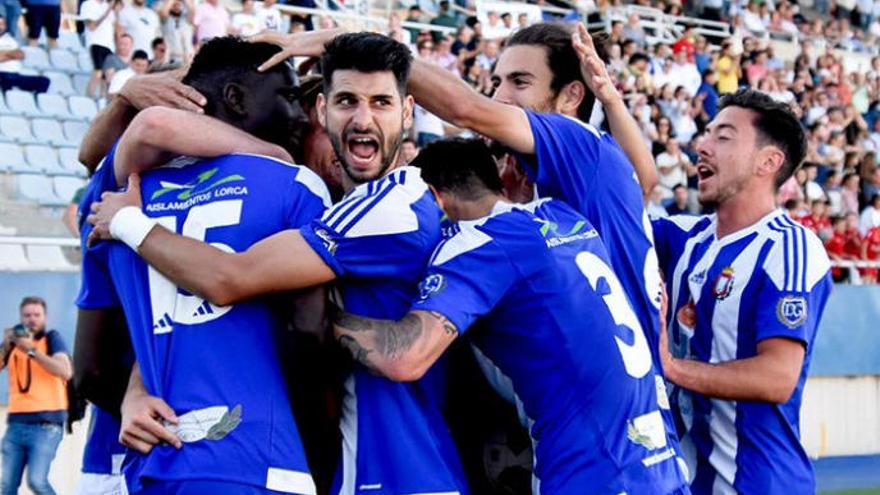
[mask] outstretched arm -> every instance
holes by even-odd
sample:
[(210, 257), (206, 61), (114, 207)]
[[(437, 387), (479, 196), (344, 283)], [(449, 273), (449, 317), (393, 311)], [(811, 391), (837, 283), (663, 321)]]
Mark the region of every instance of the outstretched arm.
[(335, 318), (334, 333), (337, 342), (351, 353), (354, 359), (372, 371), (395, 381), (415, 381), (422, 377), (458, 335), (458, 328), (439, 312), (415, 310), (409, 313), (399, 321), (373, 319), (345, 313), (338, 314)]
[(95, 228), (89, 238), (90, 244), (99, 239), (120, 239), (134, 249), (152, 266), (176, 284), (216, 305), (223, 306), (264, 294), (312, 287), (333, 280), (336, 275), (304, 239), (298, 230), (285, 230), (260, 241), (241, 253), (228, 253), (206, 243), (175, 234), (160, 226), (141, 212), (140, 182), (138, 176), (131, 175), (126, 193), (103, 193), (101, 202), (92, 205), (92, 213), (87, 219)]
[(657, 171), (651, 151), (645, 144), (638, 124), (632, 116), (609, 76), (604, 63), (598, 55), (591, 37), (583, 24), (579, 24), (572, 38), (572, 44), (580, 60), (582, 75), (590, 90), (601, 104), (609, 125), (612, 135), (633, 165), (642, 188), (645, 201), (649, 198), (651, 192), (658, 183)]
[(235, 127), (208, 116), (181, 110), (159, 107), (152, 107), (141, 112), (135, 117), (119, 142), (114, 160), (114, 166), (117, 183), (123, 186), (130, 174), (142, 172), (163, 164), (176, 156), (184, 155), (206, 157), (218, 156), (235, 152), (247, 152), (272, 156), (292, 163), (292, 157), (281, 147), (261, 140)]

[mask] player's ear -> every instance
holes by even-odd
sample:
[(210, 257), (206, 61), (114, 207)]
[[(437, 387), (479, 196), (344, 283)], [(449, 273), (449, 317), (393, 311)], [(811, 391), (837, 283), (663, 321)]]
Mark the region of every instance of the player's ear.
[(557, 112), (564, 114), (576, 114), (578, 109), (586, 95), (586, 88), (583, 82), (579, 81), (572, 81), (563, 87), (559, 94), (557, 101)]
[(319, 93), (316, 99), (315, 108), (317, 116), (318, 121), (322, 127), (326, 129), (326, 101), (325, 97), (323, 93)]
[(237, 117), (240, 119), (246, 117), (248, 113), (245, 100), (245, 88), (237, 83), (230, 82), (225, 84), (222, 91), (223, 103), (225, 108), (230, 115)]
[(403, 100), (403, 129), (409, 130), (412, 126), (413, 120), (414, 98), (410, 95), (406, 95)]
[(782, 167), (785, 161), (785, 156), (783, 151), (777, 147), (772, 145), (767, 145), (759, 149), (756, 170), (757, 175), (762, 176), (771, 176), (775, 177), (778, 172)]

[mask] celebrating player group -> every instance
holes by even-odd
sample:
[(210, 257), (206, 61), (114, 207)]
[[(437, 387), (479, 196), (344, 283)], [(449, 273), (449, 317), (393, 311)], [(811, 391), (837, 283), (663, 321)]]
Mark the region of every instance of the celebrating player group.
[[(80, 493), (182, 494), (487, 495), (504, 492), (555, 495), (814, 494), (813, 469), (799, 440), (799, 410), (816, 330), (831, 288), (829, 262), (818, 238), (775, 207), (776, 190), (800, 166), (807, 148), (803, 129), (790, 108), (757, 91), (742, 90), (725, 98), (698, 148), (699, 200), (715, 214), (649, 219), (644, 200), (658, 182), (653, 158), (583, 25), (537, 24), (512, 34), (494, 68), (495, 97), (487, 98), (441, 67), (413, 58), (407, 47), (384, 35), (333, 30), (214, 39), (204, 45), (184, 73), (137, 77), (97, 118), (84, 144), (96, 168), (80, 207), (84, 251), (75, 369), (78, 386), (94, 405)], [(468, 420), (503, 410), (483, 394), (466, 393), (460, 376), (487, 385), (529, 437), (528, 476), (513, 484), (470, 439), (487, 436), (485, 426), (467, 428)], [(479, 138), (436, 140), (407, 164), (400, 150), (416, 105)], [(290, 64), (293, 56), (319, 58), (321, 86), (310, 100)], [(198, 103), (199, 112), (155, 104), (135, 93), (152, 84)], [(331, 167), (315, 165), (314, 133), (326, 134), (334, 155)], [(602, 109), (604, 131), (587, 122)]]

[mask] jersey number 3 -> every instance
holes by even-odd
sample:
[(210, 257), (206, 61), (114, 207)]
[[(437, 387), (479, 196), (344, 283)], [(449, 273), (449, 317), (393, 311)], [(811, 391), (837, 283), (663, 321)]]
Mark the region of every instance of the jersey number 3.
[[(619, 335), (613, 336), (621, 355), (627, 373), (634, 378), (643, 378), (651, 369), (652, 363), (650, 351), (644, 332), (627, 299), (620, 283), (613, 271), (602, 259), (590, 252), (582, 252), (576, 256), (576, 263), (595, 291), (600, 294), (610, 313), (617, 327), (617, 334), (631, 334), (626, 336), (626, 340)], [(599, 292), (599, 281), (604, 278), (607, 285), (607, 291), (603, 294)]]
[[(150, 265), (148, 272), (151, 305), (153, 321), (153, 333), (158, 334), (171, 332), (174, 323), (190, 325), (204, 323), (219, 318), (231, 310), (233, 306), (215, 306), (199, 297), (193, 295), (180, 293), (177, 286)], [(207, 229), (240, 224), (242, 200), (229, 200), (200, 205), (191, 208), (182, 226), (181, 235), (204, 242)], [(170, 216), (157, 218), (158, 223), (169, 230), (177, 232), (176, 217)], [(227, 252), (233, 252), (233, 248), (221, 243), (209, 243), (213, 246)]]

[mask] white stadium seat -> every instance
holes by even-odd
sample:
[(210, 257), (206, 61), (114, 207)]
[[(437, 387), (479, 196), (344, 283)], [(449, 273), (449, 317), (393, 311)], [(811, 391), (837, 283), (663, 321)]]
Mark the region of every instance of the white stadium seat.
[(53, 68), (60, 71), (68, 73), (77, 73), (82, 72), (79, 66), (76, 55), (65, 49), (56, 48), (50, 51), (49, 58)]
[(48, 89), (48, 93), (68, 96), (76, 94), (69, 75), (65, 73), (56, 71), (44, 71), (43, 75), (50, 80), (50, 85)]
[(42, 270), (61, 271), (75, 270), (75, 266), (68, 262), (62, 251), (60, 246), (54, 245), (28, 245), (26, 248), (27, 257), (32, 269)]
[(51, 94), (45, 93), (37, 95), (37, 104), (43, 115), (63, 119), (71, 118), (73, 117), (68, 108), (68, 102), (66, 98), (60, 94)]
[(56, 146), (63, 145), (74, 145), (79, 144), (70, 140), (65, 136), (61, 125), (58, 120), (52, 119), (39, 118), (32, 121), (32, 126), (33, 134), (36, 140), (42, 143), (48, 143)]
[(39, 47), (24, 46), (20, 49), (25, 53), (25, 57), (23, 61), (23, 66), (40, 70), (51, 68), (49, 57), (46, 51)]
[(74, 74), (72, 77), (75, 94), (80, 95), (86, 95), (90, 76), (82, 74)]
[(30, 117), (43, 115), (42, 113), (36, 105), (33, 94), (29, 92), (14, 89), (6, 92), (5, 97), (7, 107), (13, 114), (29, 116)]
[(22, 149), (19, 145), (11, 143), (0, 143), (0, 169), (12, 172), (36, 172), (37, 170), (32, 169), (28, 164), (25, 159)]
[(57, 176), (52, 179), (54, 184), (54, 191), (56, 196), (62, 199), (65, 199), (67, 203), (69, 203), (77, 191), (86, 184), (85, 181), (79, 178), (66, 176)]
[(65, 135), (69, 143), (78, 146), (87, 132), (89, 127), (87, 123), (78, 121), (65, 121), (62, 125)]
[(62, 31), (59, 33), (58, 46), (75, 53), (83, 52), (85, 48), (78, 33), (69, 31)]
[(53, 148), (43, 145), (29, 145), (25, 147), (25, 158), (32, 168), (42, 171), (50, 175), (65, 174), (69, 173), (59, 163), (57, 154)]
[(87, 177), (87, 170), (83, 164), (79, 160), (78, 155), (79, 151), (78, 148), (72, 147), (61, 147), (57, 149), (59, 157), (59, 161), (62, 167), (69, 172), (81, 177)]
[(93, 71), (93, 66), (90, 54), (88, 51), (83, 51), (78, 54), (78, 63), (79, 71), (83, 73), (89, 73)]
[(98, 110), (95, 100), (92, 99), (85, 96), (80, 96), (76, 95), (69, 98), (69, 105), (72, 115), (77, 118), (84, 120), (91, 120), (97, 114)]
[(62, 199), (56, 196), (53, 190), (53, 186), (52, 179), (41, 174), (19, 174), (17, 177), (19, 193), (23, 199), (34, 201), (41, 205), (50, 206), (63, 206), (67, 204), (70, 198)]
[(35, 144), (39, 141), (32, 135), (29, 122), (26, 118), (17, 116), (0, 116), (0, 134), (15, 142), (25, 144)]
[(30, 264), (25, 254), (25, 251), (23, 246), (19, 244), (0, 244), (0, 270), (11, 270), (9, 271), (24, 270), (30, 268)]

